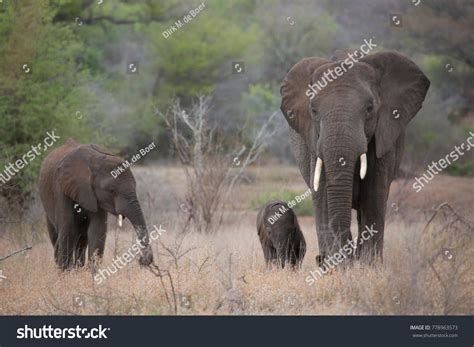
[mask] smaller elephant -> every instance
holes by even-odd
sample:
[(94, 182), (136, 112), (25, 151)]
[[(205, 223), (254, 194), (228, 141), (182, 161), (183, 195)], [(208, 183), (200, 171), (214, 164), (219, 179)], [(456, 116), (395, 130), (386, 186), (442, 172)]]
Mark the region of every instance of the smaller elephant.
[(276, 201), (272, 201), (263, 206), (259, 212), (257, 219), (257, 230), (267, 265), (274, 264), (279, 264), (283, 269), (288, 261), (294, 269), (296, 265), (300, 266), (306, 251), (306, 244), (304, 236), (299, 226), (296, 215), (293, 211), (284, 201)]
[[(130, 164), (106, 150), (93, 144), (80, 144), (70, 138), (64, 145), (53, 150), (43, 161), (39, 177), (39, 192), (46, 216), (47, 227), (52, 245), (54, 249), (54, 258), (60, 269), (65, 270), (85, 265), (86, 248), (88, 252), (88, 259), (93, 271), (96, 262), (102, 258), (105, 246), (107, 229), (107, 219), (108, 213), (119, 217), (119, 225), (123, 218), (128, 218), (135, 229), (141, 245), (139, 263), (143, 265), (150, 265), (153, 261), (153, 254), (143, 213), (137, 196), (135, 179), (130, 169)], [(112, 174), (120, 167), (120, 175)]]

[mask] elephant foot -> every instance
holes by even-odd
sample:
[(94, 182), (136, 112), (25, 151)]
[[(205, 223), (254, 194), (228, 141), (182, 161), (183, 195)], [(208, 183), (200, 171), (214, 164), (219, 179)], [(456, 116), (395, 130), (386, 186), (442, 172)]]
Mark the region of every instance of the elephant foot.
[(139, 259), (139, 264), (142, 266), (149, 266), (153, 261), (153, 254), (150, 246), (148, 246), (142, 253), (142, 254)]
[(316, 255), (315, 259), (316, 261), (316, 263), (318, 267), (322, 267), (324, 262), (325, 256), (323, 255)]
[(358, 260), (368, 265), (375, 265), (379, 262), (377, 261), (380, 257), (380, 261), (383, 261), (381, 254), (373, 250), (368, 249), (364, 249), (357, 252), (356, 256)]
[(60, 270), (65, 272), (73, 269), (75, 264), (73, 262), (71, 258), (58, 256), (58, 259), (56, 259), (56, 264)]
[(341, 256), (339, 257), (323, 255), (316, 255), (315, 259), (317, 264), (318, 268), (320, 268), (323, 273), (327, 274), (331, 274), (337, 269), (346, 269), (353, 264), (354, 256), (345, 257)]

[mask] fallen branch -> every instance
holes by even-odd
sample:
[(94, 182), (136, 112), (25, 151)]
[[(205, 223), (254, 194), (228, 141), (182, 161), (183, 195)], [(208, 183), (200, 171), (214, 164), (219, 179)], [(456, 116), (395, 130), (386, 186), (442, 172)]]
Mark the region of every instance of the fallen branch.
[[(166, 299), (170, 308), (174, 313), (176, 316), (177, 314), (177, 308), (176, 293), (170, 272), (168, 270), (164, 270), (160, 269), (158, 265), (154, 264), (149, 264), (151, 265), (146, 268), (147, 269), (160, 279), (161, 284), (165, 294)], [(171, 301), (168, 294), (165, 283), (164, 284), (163, 277), (167, 276), (170, 283), (171, 289), (171, 293), (173, 297), (173, 304)]]
[(4, 257), (0, 258), (0, 262), (1, 261), (5, 260), (14, 255), (25, 251), (33, 249), (32, 248), (32, 246), (29, 246), (25, 248), (14, 252)]
[(473, 229), (472, 225), (465, 219), (448, 203), (445, 202), (441, 204), (435, 209), (426, 211), (424, 212), (433, 212), (432, 216), (430, 217), (425, 226), (422, 232), (426, 231), (428, 227), (437, 215), (442, 209), (449, 209), (451, 212), (456, 218), (457, 219), (453, 221), (453, 223), (459, 221), (467, 227), (469, 231), (472, 231)]

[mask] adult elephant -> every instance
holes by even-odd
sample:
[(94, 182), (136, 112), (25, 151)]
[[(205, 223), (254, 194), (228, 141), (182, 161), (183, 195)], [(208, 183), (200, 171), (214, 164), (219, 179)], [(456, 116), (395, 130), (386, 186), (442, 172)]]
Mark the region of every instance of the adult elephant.
[(127, 168), (115, 179), (110, 173), (118, 167), (127, 167), (127, 163), (104, 149), (92, 144), (78, 144), (74, 139), (69, 139), (64, 145), (51, 152), (43, 161), (39, 178), (39, 193), (46, 215), (47, 226), (50, 238), (54, 248), (54, 255), (57, 265), (64, 270), (76, 266), (83, 266), (85, 262), (85, 253), (88, 246), (88, 258), (92, 265), (94, 256), (101, 258), (104, 251), (107, 227), (107, 213), (119, 216), (119, 224), (124, 216), (128, 218), (137, 232), (141, 247), (141, 256), (138, 262), (142, 265), (152, 264), (153, 256), (145, 221), (136, 193), (136, 184), (131, 170)]
[(395, 52), (380, 52), (352, 61), (348, 59), (331, 61), (315, 57), (302, 59), (286, 75), (280, 90), (282, 98), (281, 109), (290, 126), (291, 142), (302, 176), (311, 189), (316, 213), (316, 225), (320, 254), (317, 258), (319, 263), (352, 241), (350, 229), (352, 208), (357, 210), (359, 239), (366, 226), (377, 231), (369, 240), (357, 245), (356, 256), (372, 262), (378, 255), (383, 259), (383, 243), (386, 206), (390, 185), (400, 165), (404, 147), (405, 127), (420, 109), (430, 84), (427, 78), (413, 61)]

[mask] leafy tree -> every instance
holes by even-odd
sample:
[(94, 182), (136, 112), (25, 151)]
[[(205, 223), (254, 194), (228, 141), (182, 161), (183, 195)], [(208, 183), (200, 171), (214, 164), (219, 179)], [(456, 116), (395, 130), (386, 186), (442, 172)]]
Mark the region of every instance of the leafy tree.
[[(178, 97), (187, 105), (193, 97), (213, 92), (217, 84), (226, 76), (231, 75), (230, 65), (232, 60), (236, 60), (259, 39), (259, 30), (255, 24), (244, 26), (233, 18), (226, 15), (221, 15), (223, 8), (217, 6), (211, 7), (218, 2), (212, 2), (208, 7), (181, 28), (165, 39), (162, 32), (177, 20), (183, 22), (182, 17), (186, 12), (164, 24), (150, 26), (150, 33), (156, 51), (158, 70), (160, 76), (155, 93), (159, 96), (160, 100), (166, 100), (173, 96)], [(226, 9), (231, 5), (227, 4)]]
[[(84, 99), (80, 87), (86, 73), (75, 70), (75, 58), (82, 45), (75, 40), (74, 33), (66, 26), (52, 26), (54, 11), (46, 1), (29, 1), (3, 4), (1, 8), (0, 23), (1, 40), (0, 45), (0, 111), (1, 118), (0, 135), (0, 173), (4, 170), (5, 166), (21, 158), (35, 145), (43, 141), (48, 132), (54, 131), (61, 139), (59, 143), (65, 141), (70, 135), (80, 139), (86, 139), (88, 133), (79, 126), (79, 119), (84, 112)], [(36, 180), (41, 161), (41, 155), (36, 157), (17, 173), (6, 184), (0, 183), (0, 193), (8, 197), (19, 196), (23, 199), (31, 192)]]

